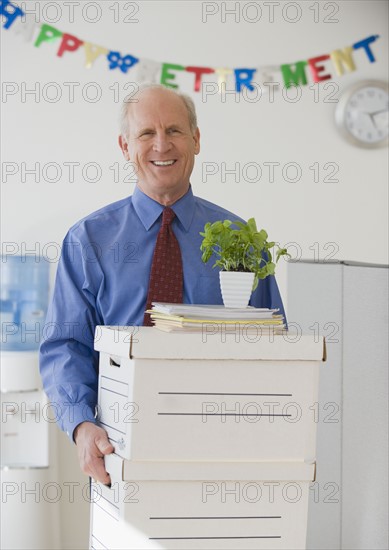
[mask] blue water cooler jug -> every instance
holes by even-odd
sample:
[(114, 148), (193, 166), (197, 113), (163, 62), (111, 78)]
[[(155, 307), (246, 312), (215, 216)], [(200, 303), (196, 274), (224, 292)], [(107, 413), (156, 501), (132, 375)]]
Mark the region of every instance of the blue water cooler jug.
[(1, 259), (1, 302), (0, 306), (1, 322), (1, 349), (5, 351), (24, 351), (38, 349), (44, 327), (48, 301), (49, 279), (49, 261), (43, 257), (34, 255), (17, 256), (13, 255), (3, 255)]

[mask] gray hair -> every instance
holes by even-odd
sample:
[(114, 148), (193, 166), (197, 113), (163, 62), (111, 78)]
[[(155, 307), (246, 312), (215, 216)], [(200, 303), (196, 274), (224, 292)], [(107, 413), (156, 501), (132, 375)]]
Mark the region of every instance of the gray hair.
[(120, 127), (121, 135), (127, 138), (129, 133), (128, 118), (128, 113), (130, 106), (138, 101), (137, 97), (145, 90), (150, 89), (159, 89), (168, 90), (181, 98), (187, 110), (191, 132), (194, 134), (197, 128), (197, 118), (195, 105), (191, 97), (174, 89), (166, 87), (160, 84), (152, 83), (143, 83), (137, 86), (137, 91), (126, 96), (123, 101), (120, 114)]

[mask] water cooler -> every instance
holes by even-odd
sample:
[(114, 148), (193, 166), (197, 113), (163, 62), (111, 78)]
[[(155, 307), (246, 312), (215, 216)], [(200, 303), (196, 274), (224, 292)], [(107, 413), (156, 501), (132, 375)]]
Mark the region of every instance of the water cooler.
[(1, 401), (2, 411), (1, 434), (1, 482), (2, 490), (1, 513), (1, 547), (8, 550), (19, 549), (59, 549), (59, 512), (61, 488), (58, 482), (55, 434), (55, 419), (42, 388), (39, 372), (38, 348), (44, 325), (48, 298), (49, 264), (43, 257), (27, 256), (1, 256), (1, 259)]

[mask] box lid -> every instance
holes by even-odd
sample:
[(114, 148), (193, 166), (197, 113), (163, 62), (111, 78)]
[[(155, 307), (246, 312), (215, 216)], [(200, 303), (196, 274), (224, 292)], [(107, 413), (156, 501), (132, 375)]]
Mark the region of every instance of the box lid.
[(183, 359), (218, 360), (222, 359), (239, 360), (304, 360), (313, 361), (326, 360), (325, 338), (312, 335), (277, 335), (263, 334), (256, 337), (251, 334), (246, 334), (241, 332), (233, 333), (229, 331), (215, 330), (209, 332), (183, 333), (168, 333), (160, 331), (152, 327), (144, 327), (96, 326), (94, 346), (96, 350), (121, 357), (135, 359)]
[(269, 462), (179, 462), (161, 461), (157, 462), (147, 461), (137, 462), (126, 460), (115, 454), (105, 456), (105, 468), (111, 475), (111, 481), (174, 481), (201, 481), (210, 480), (214, 481), (231, 480), (239, 480), (248, 481), (252, 480), (263, 481), (269, 480), (286, 481), (312, 481), (315, 477), (316, 465), (314, 461), (310, 462), (301, 461)]

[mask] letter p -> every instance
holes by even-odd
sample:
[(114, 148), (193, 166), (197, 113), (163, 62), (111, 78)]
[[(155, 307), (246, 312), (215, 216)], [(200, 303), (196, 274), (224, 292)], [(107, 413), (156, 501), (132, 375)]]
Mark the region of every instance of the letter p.
[(202, 5), (202, 22), (206, 24), (208, 16), (212, 16), (219, 12), (219, 6), (217, 2), (203, 2)]
[(8, 496), (12, 496), (18, 493), (19, 492), (19, 488), (17, 483), (15, 482), (3, 482), (2, 485), (2, 503), (6, 503), (8, 499)]
[(204, 482), (202, 485), (202, 501), (203, 503), (207, 502), (207, 500), (208, 496), (212, 496), (218, 493), (220, 489), (217, 483), (215, 482)]

